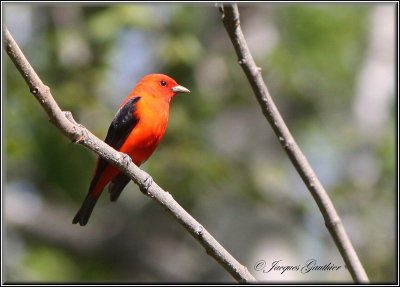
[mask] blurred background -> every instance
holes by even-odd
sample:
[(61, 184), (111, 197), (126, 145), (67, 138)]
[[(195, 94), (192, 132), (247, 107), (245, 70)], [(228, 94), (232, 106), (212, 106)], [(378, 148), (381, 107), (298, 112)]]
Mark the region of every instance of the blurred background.
[[(222, 24), (219, 11), (212, 3), (200, 5), (189, 4), (69, 5), (3, 3), (4, 22), (45, 84), (51, 87), (52, 93), (62, 109), (71, 111), (76, 119), (101, 139), (105, 138), (109, 125), (118, 108), (142, 77), (150, 73), (166, 73), (191, 90), (190, 95), (179, 95), (172, 100), (168, 127), (162, 142), (148, 162), (142, 167), (215, 237), (221, 244), (259, 280), (284, 282), (350, 282), (351, 278), (311, 196), (291, 164), (266, 120), (239, 65), (231, 43)], [(239, 6), (242, 27), (250, 48), (281, 114), (330, 196), (372, 282), (396, 282), (395, 122), (395, 4), (367, 5), (288, 5), (255, 4)], [(142, 194), (134, 183), (129, 183), (117, 203), (111, 203), (107, 194), (103, 194), (86, 228), (72, 225), (71, 221), (86, 195), (96, 161), (96, 155), (82, 146), (73, 144), (48, 122), (48, 118), (3, 50), (3, 72), (3, 179), (3, 273), (5, 282), (110, 282), (229, 282), (235, 282), (176, 221), (153, 201)], [(308, 259), (317, 259), (317, 265), (332, 264), (343, 267), (337, 271), (315, 271), (304, 274), (299, 271), (280, 271), (263, 272), (254, 267), (263, 259), (267, 271), (276, 260), (282, 266), (303, 266)]]

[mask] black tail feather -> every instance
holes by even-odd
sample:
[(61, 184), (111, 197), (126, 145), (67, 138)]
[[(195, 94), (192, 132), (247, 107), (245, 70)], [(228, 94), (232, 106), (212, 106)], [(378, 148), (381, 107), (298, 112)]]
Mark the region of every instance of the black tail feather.
[(120, 173), (113, 179), (109, 185), (108, 190), (110, 193), (110, 200), (112, 201), (116, 201), (120, 195), (122, 191), (125, 187), (130, 181), (130, 178), (123, 173)]
[(74, 224), (78, 223), (82, 226), (86, 225), (89, 219), (95, 205), (99, 197), (99, 195), (95, 197), (92, 197), (90, 193), (86, 196), (86, 197), (81, 207), (75, 216), (72, 222)]
[[(85, 199), (81, 207), (75, 216), (72, 222), (74, 224), (78, 223), (82, 226), (86, 225), (90, 217), (94, 207), (96, 205), (97, 201), (101, 194), (101, 192), (95, 197), (92, 196), (92, 192), (93, 192), (100, 176), (96, 174), (91, 183), (88, 194)], [(110, 193), (110, 197), (111, 201), (116, 201), (125, 187), (130, 181), (129, 177), (122, 173), (120, 173), (110, 182), (108, 190)]]
[(72, 222), (74, 224), (78, 223), (82, 226), (86, 225), (89, 219), (95, 205), (102, 192), (102, 191), (95, 197), (92, 196), (92, 192), (93, 192), (99, 179), (100, 175), (96, 174), (96, 175), (92, 180), (90, 184), (89, 191), (85, 199), (82, 204), (81, 208), (79, 209)]

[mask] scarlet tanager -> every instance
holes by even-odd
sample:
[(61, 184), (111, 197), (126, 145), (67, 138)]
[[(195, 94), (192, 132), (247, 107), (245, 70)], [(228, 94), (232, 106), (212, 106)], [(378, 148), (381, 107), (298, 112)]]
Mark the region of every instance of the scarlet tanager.
[[(190, 91), (186, 88), (177, 84), (175, 80), (163, 74), (151, 74), (144, 77), (137, 85), (119, 109), (114, 118), (109, 128), (105, 141), (109, 145), (115, 149), (130, 156), (133, 162), (138, 166), (144, 163), (151, 155), (157, 147), (165, 132), (169, 115), (169, 107), (171, 99), (178, 93), (189, 93)], [(131, 179), (115, 167), (99, 156), (97, 162), (93, 178), (90, 184), (89, 191), (82, 205), (73, 220), (73, 224), (86, 225), (94, 207), (105, 186), (111, 181), (108, 189), (111, 201), (116, 201), (124, 188)]]

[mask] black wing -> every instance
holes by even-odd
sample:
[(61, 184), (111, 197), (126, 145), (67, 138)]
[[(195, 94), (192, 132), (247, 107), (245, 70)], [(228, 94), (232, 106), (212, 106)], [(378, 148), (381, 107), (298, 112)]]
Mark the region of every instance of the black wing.
[[(135, 97), (130, 100), (122, 107), (119, 110), (115, 116), (110, 126), (106, 137), (105, 142), (117, 150), (119, 150), (133, 129), (139, 121), (139, 118), (135, 117), (134, 113), (137, 103), (140, 99), (140, 97)], [(82, 225), (86, 225), (94, 207), (100, 195), (100, 194), (93, 198), (91, 195), (97, 183), (108, 164), (109, 163), (102, 158), (100, 158), (95, 175), (91, 182), (89, 191), (81, 207), (73, 219), (74, 224), (79, 222)], [(118, 181), (114, 179), (113, 184), (118, 190), (114, 192), (113, 200), (116, 200), (124, 187), (129, 183), (129, 177), (122, 175), (117, 177)]]
[(108, 190), (110, 194), (110, 200), (112, 201), (116, 201), (120, 195), (122, 191), (125, 187), (131, 180), (128, 176), (123, 173), (119, 173), (111, 182), (109, 185)]
[(122, 107), (120, 109), (115, 116), (110, 126), (106, 137), (105, 142), (117, 150), (122, 146), (133, 129), (140, 120), (134, 116), (134, 110), (135, 112), (137, 102), (142, 98), (140, 97), (135, 97), (130, 100)]
[[(137, 102), (142, 98), (140, 97), (135, 97), (130, 100), (122, 107), (118, 111), (115, 116), (110, 126), (106, 137), (105, 142), (112, 147), (117, 150), (119, 150), (133, 129), (137, 124), (139, 122), (139, 118), (135, 117), (134, 114), (136, 107)], [(106, 168), (109, 163), (101, 157), (96, 171), (96, 174), (93, 180), (94, 184), (96, 184), (101, 175)]]

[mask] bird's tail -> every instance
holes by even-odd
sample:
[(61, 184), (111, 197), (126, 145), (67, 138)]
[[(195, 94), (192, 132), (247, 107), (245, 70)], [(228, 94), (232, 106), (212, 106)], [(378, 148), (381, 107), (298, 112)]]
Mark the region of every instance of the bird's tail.
[(82, 226), (86, 225), (89, 219), (95, 205), (99, 197), (99, 195), (94, 197), (89, 193), (86, 197), (80, 209), (79, 209), (72, 222), (74, 224), (78, 223)]
[(82, 226), (86, 225), (89, 219), (95, 205), (102, 192), (103, 189), (106, 183), (102, 182), (105, 180), (101, 180), (100, 176), (95, 175), (91, 182), (89, 189), (89, 191), (82, 205), (75, 216), (72, 222), (74, 224), (78, 223)]

